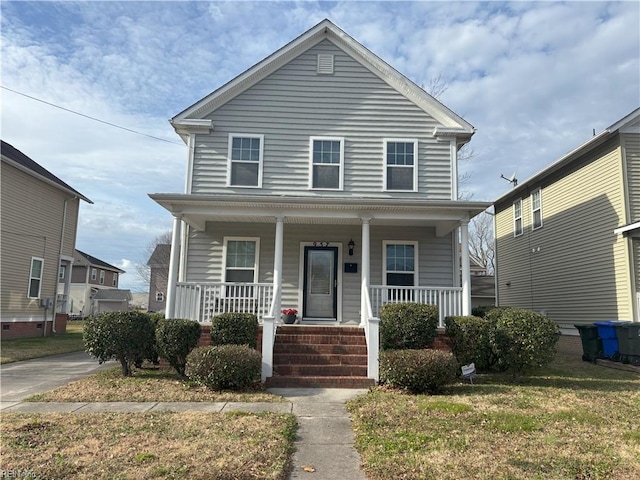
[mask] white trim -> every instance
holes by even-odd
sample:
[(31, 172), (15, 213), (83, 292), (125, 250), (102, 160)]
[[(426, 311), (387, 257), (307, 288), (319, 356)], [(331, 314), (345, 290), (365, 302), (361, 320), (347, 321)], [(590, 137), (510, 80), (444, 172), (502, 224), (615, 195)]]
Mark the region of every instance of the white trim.
[[(336, 272), (338, 285), (337, 289), (337, 304), (336, 321), (339, 325), (343, 320), (342, 316), (343, 304), (343, 271), (342, 267), (343, 263), (343, 258), (342, 254), (343, 250), (343, 246), (342, 242), (333, 242), (329, 241), (328, 247), (337, 247), (337, 268)], [(304, 306), (304, 272), (305, 268), (304, 255), (304, 251), (305, 247), (314, 247), (313, 242), (300, 242), (299, 272), (298, 295), (298, 304), (301, 318), (303, 318)]]
[(614, 230), (614, 234), (624, 234), (624, 233), (638, 229), (640, 229), (640, 222), (636, 222), (634, 223), (620, 227)]
[(117, 287), (118, 285), (118, 274), (117, 272), (113, 272), (112, 281), (112, 285), (113, 287)]
[(451, 174), (452, 188), (451, 196), (451, 200), (454, 201), (458, 200), (459, 191), (458, 162), (458, 143), (456, 138), (450, 139)]
[[(332, 191), (342, 191), (344, 187), (344, 147), (345, 141), (344, 137), (313, 136), (311, 136), (309, 142), (309, 190)], [(313, 177), (313, 170), (314, 164), (313, 160), (314, 148), (314, 141), (325, 141), (340, 142), (340, 164), (317, 164), (320, 166), (339, 166), (339, 184), (338, 188), (333, 188), (313, 187), (314, 178)]]
[(94, 281), (95, 281), (98, 279), (97, 268), (89, 267), (90, 269), (91, 280)]
[(414, 272), (413, 270), (414, 278), (414, 286), (419, 286), (419, 241), (399, 240), (383, 240), (382, 245), (383, 252), (382, 259), (382, 273), (383, 271), (382, 285), (387, 286), (387, 260), (386, 247), (389, 245), (414, 245)]
[[(227, 176), (227, 187), (242, 188), (262, 188), (263, 170), (264, 134), (234, 133), (229, 133), (228, 138)], [(240, 163), (255, 164), (255, 161), (232, 160), (232, 143), (234, 138), (260, 139), (260, 143), (258, 167), (258, 172), (257, 185), (236, 185), (231, 183), (232, 163)]]
[(229, 241), (253, 241), (256, 245), (255, 249), (254, 268), (254, 276), (253, 283), (258, 283), (259, 275), (259, 264), (260, 242), (260, 237), (225, 236), (223, 240), (222, 263), (221, 282), (226, 282), (227, 260), (227, 246)]
[[(43, 280), (44, 270), (44, 258), (32, 256), (30, 262), (29, 275), (27, 289), (27, 298), (33, 299), (37, 299), (41, 298), (41, 293)], [(38, 280), (38, 289), (37, 296), (30, 296), (31, 292), (31, 281), (37, 278)], [(33, 271), (33, 267), (34, 261), (38, 261), (41, 263), (40, 268), (40, 277), (32, 277)]]
[[(542, 191), (540, 187), (532, 191), (530, 195), (531, 207), (531, 214), (532, 216), (531, 221), (532, 231), (536, 230), (543, 227), (543, 221), (542, 198)], [(538, 209), (540, 213), (540, 225), (535, 227), (535, 213)], [(539, 207), (534, 209), (534, 195), (537, 191), (539, 199)]]
[(321, 53), (317, 55), (317, 68), (316, 73), (323, 75), (329, 75), (334, 73), (334, 54), (323, 54)]
[(189, 133), (187, 140), (187, 162), (185, 176), (185, 194), (192, 194), (193, 175), (193, 171), (195, 152), (195, 134)]
[[(413, 139), (405, 138), (383, 138), (383, 191), (394, 192), (418, 192), (418, 160), (419, 156), (418, 152), (419, 144), (418, 139), (412, 138)], [(413, 171), (413, 184), (412, 189), (403, 190), (393, 189), (389, 189), (387, 183), (387, 168), (410, 168), (405, 165), (393, 165), (390, 167), (387, 163), (387, 146), (389, 142), (400, 143), (413, 144), (414, 148)]]
[(105, 284), (106, 274), (105, 270), (100, 270), (100, 276), (99, 283), (100, 285), (104, 285)]
[[(514, 237), (518, 237), (523, 235), (524, 231), (523, 210), (523, 202), (522, 198), (520, 198), (513, 201), (513, 225)], [(520, 215), (518, 218), (516, 215), (516, 203), (519, 203), (520, 207)], [(516, 221), (520, 218), (520, 232), (517, 231), (516, 226)]]

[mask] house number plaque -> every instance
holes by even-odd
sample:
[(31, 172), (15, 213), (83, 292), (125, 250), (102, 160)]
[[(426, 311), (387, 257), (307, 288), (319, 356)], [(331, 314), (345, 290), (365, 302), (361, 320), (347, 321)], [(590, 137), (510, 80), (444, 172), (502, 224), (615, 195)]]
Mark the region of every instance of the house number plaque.
[(328, 247), (330, 243), (331, 242), (325, 241), (314, 241), (313, 244), (314, 247)]

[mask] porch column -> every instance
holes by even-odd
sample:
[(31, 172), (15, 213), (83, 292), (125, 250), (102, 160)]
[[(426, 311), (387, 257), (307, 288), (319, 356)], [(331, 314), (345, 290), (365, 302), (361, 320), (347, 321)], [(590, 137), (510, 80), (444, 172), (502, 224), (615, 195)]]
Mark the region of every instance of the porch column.
[(280, 319), (281, 305), (282, 266), (283, 262), (283, 227), (284, 217), (280, 216), (276, 218), (275, 244), (274, 257), (273, 284), (274, 284), (273, 299), (273, 310), (272, 315), (276, 319)]
[(462, 279), (462, 315), (467, 316), (471, 314), (471, 291), (469, 245), (469, 235), (468, 230), (469, 220), (462, 220), (460, 229), (461, 233), (461, 257)]
[(176, 285), (178, 278), (178, 274), (180, 259), (180, 241), (181, 221), (179, 217), (174, 217), (173, 221), (173, 225), (171, 249), (169, 267), (167, 287), (167, 296), (165, 318), (175, 318)]
[(367, 321), (367, 306), (364, 292), (369, 290), (370, 282), (370, 218), (362, 218), (362, 246), (362, 255), (361, 292), (361, 321), (360, 326), (365, 326)]

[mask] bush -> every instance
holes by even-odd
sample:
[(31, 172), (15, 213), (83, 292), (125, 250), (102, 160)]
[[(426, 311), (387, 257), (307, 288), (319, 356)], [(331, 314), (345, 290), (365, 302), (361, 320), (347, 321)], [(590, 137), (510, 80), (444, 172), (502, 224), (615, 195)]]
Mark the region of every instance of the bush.
[(136, 359), (135, 364), (136, 368), (141, 368), (144, 360), (147, 360), (155, 365), (159, 365), (159, 358), (158, 351), (156, 343), (155, 333), (159, 319), (165, 318), (163, 314), (155, 313), (146, 313), (152, 325), (154, 333), (153, 334), (153, 340), (148, 346), (147, 351), (141, 351)]
[(380, 311), (380, 345), (382, 350), (415, 349), (422, 349), (431, 345), (435, 338), (439, 315), (438, 308), (433, 305), (410, 303), (398, 303), (383, 305)]
[(555, 355), (555, 346), (560, 334), (558, 326), (551, 320), (544, 315), (529, 310), (514, 308), (499, 308), (488, 313), (487, 318), (495, 323), (495, 329), (492, 336), (492, 342), (493, 348), (498, 358), (498, 364), (504, 368), (512, 372), (515, 380), (519, 379), (520, 375), (534, 368), (545, 366), (552, 361)]
[(146, 314), (134, 311), (125, 312), (108, 312), (90, 317), (84, 327), (83, 337), (87, 353), (97, 358), (102, 363), (114, 358), (121, 363), (123, 376), (131, 376), (131, 368), (140, 357), (141, 352), (148, 352), (154, 342), (154, 328), (149, 318)]
[(176, 371), (180, 376), (185, 377), (185, 367), (188, 355), (197, 344), (201, 334), (201, 327), (199, 323), (195, 321), (182, 319), (161, 319), (158, 323), (156, 331), (156, 343), (159, 355), (166, 360)]
[(465, 364), (474, 363), (478, 371), (487, 371), (496, 365), (498, 359), (495, 354), (492, 347), (492, 340), (495, 327), (495, 321), (489, 319), (472, 316), (453, 316), (445, 318), (446, 333), (450, 340), (450, 344), (453, 354), (461, 364)]
[(213, 317), (211, 328), (211, 337), (212, 345), (247, 345), (253, 349), (257, 348), (258, 330), (258, 320), (255, 314), (233, 313), (224, 313)]
[(235, 390), (245, 388), (260, 380), (262, 362), (261, 355), (255, 350), (245, 345), (216, 345), (196, 348), (188, 355), (186, 365), (186, 375), (192, 380), (213, 390), (219, 390), (230, 389)]
[(414, 393), (425, 393), (436, 394), (441, 393), (445, 386), (454, 382), (457, 377), (458, 362), (451, 353), (438, 350), (394, 350), (380, 352), (380, 382), (394, 387), (406, 389)]
[(472, 310), (472, 316), (479, 317), (483, 318), (486, 317), (487, 313), (497, 307), (490, 305), (484, 305), (486, 306), (482, 306), (474, 307)]

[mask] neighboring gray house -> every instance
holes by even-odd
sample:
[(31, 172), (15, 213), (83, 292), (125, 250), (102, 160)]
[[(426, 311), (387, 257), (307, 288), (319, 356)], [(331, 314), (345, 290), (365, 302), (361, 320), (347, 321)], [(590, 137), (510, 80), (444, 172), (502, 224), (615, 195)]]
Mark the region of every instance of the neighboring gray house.
[(147, 263), (149, 267), (149, 282), (148, 311), (153, 312), (165, 312), (166, 306), (167, 284), (171, 246), (168, 244), (157, 244)]
[(113, 289), (100, 289), (91, 297), (91, 314), (98, 314), (107, 312), (124, 311), (129, 310), (129, 305), (132, 299), (132, 296), (130, 290)]
[[(378, 379), (377, 317), (383, 303), (406, 301), (438, 304), (441, 323), (446, 315), (471, 313), (471, 297), (468, 240), (468, 221), (491, 204), (458, 200), (457, 152), (473, 136), (475, 128), (326, 19), (285, 46), (174, 117), (170, 122), (188, 147), (186, 192), (149, 195), (173, 215), (174, 223), (167, 297), (167, 317), (192, 318), (207, 324), (220, 311), (244, 311), (256, 313), (263, 326), (263, 378), (272, 377), (273, 341), (282, 308), (296, 308), (301, 325), (355, 326), (367, 334), (367, 377)], [(458, 255), (459, 239), (462, 244), (462, 259)]]
[(2, 338), (31, 337), (64, 331), (69, 307), (70, 267), (73, 261), (80, 201), (94, 203), (9, 143), (1, 141), (0, 151), (1, 155), (1, 176), (0, 254), (2, 266), (0, 284), (0, 323), (2, 327)]

